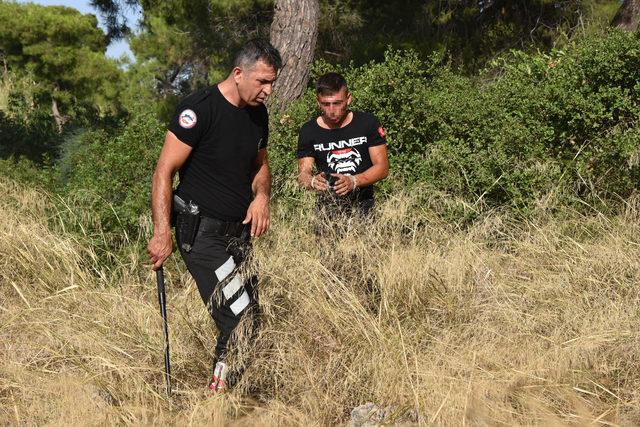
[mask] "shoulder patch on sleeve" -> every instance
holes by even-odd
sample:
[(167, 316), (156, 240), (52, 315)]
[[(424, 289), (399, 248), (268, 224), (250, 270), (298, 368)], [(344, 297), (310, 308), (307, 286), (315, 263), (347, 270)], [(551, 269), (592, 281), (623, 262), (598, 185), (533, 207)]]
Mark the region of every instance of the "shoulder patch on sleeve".
[(197, 122), (197, 116), (193, 110), (189, 109), (184, 109), (179, 115), (178, 123), (182, 128), (189, 129), (195, 126)]
[(379, 137), (385, 138), (386, 134), (384, 129), (381, 125), (377, 130), (379, 135), (381, 136)]

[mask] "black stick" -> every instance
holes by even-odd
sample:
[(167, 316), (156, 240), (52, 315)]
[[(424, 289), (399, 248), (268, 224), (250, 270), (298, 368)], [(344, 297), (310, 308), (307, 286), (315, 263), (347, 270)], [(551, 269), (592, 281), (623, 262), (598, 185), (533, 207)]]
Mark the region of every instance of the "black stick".
[(163, 324), (164, 342), (164, 354), (165, 372), (166, 388), (168, 397), (171, 397), (170, 366), (169, 341), (168, 332), (168, 327), (166, 311), (165, 291), (163, 267), (161, 266), (156, 272), (157, 281), (158, 297)]

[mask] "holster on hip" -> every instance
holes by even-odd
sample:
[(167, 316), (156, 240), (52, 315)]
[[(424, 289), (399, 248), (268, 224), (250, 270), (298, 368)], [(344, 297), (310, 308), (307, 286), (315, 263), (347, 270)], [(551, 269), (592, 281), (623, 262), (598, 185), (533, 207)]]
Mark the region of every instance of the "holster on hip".
[(186, 252), (190, 252), (197, 234), (200, 222), (200, 210), (197, 204), (192, 201), (186, 202), (176, 194), (174, 192), (172, 208), (175, 218), (176, 236), (180, 247)]

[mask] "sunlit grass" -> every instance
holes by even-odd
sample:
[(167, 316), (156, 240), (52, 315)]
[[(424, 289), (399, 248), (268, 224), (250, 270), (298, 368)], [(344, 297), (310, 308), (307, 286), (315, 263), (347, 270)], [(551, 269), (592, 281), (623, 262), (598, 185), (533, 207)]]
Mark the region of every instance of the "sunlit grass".
[(572, 219), (516, 222), (496, 214), (464, 229), (443, 222), (421, 210), (410, 196), (400, 196), (381, 205), (377, 221), (367, 226), (352, 225), (337, 239), (316, 239), (313, 230), (313, 209), (293, 212), (275, 208), (270, 236), (256, 243), (254, 267), (260, 274), (261, 326), (258, 338), (249, 344), (240, 338), (234, 366), (247, 366), (237, 386), (224, 396), (212, 396), (205, 391), (216, 330), (199, 298), (193, 281), (174, 255), (166, 265), (171, 355), (175, 393), (171, 401), (164, 396), (162, 334), (154, 278), (134, 242), (118, 267), (105, 267), (81, 233), (66, 233), (50, 214), (48, 196), (2, 181), (0, 232), (0, 424), (152, 424), (327, 425), (345, 423), (352, 408), (367, 402), (395, 408), (397, 417), (410, 408), (418, 411), (420, 424), (528, 425), (569, 424), (635, 425), (640, 422), (639, 397), (640, 320), (638, 316), (640, 257), (638, 209), (631, 202), (627, 213), (617, 217), (567, 215)]

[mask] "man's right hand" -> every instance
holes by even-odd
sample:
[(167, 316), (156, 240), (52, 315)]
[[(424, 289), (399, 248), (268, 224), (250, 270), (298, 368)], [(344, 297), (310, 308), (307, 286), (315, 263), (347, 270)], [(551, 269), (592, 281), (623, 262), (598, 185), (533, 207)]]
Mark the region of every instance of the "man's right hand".
[(172, 180), (174, 175), (185, 162), (189, 156), (192, 148), (178, 139), (171, 131), (167, 131), (164, 144), (153, 175), (152, 182), (151, 202), (154, 227), (154, 234), (147, 247), (147, 251), (153, 266), (153, 270), (158, 270), (166, 259), (171, 254), (173, 247), (170, 220), (172, 205)]
[(311, 188), (316, 191), (327, 191), (329, 188), (329, 184), (325, 177), (324, 173), (319, 173), (319, 174), (312, 176), (312, 179), (310, 183)]
[(159, 269), (172, 252), (173, 250), (173, 243), (171, 233), (155, 234), (149, 242), (147, 248), (150, 259), (153, 265), (152, 268), (154, 271)]

